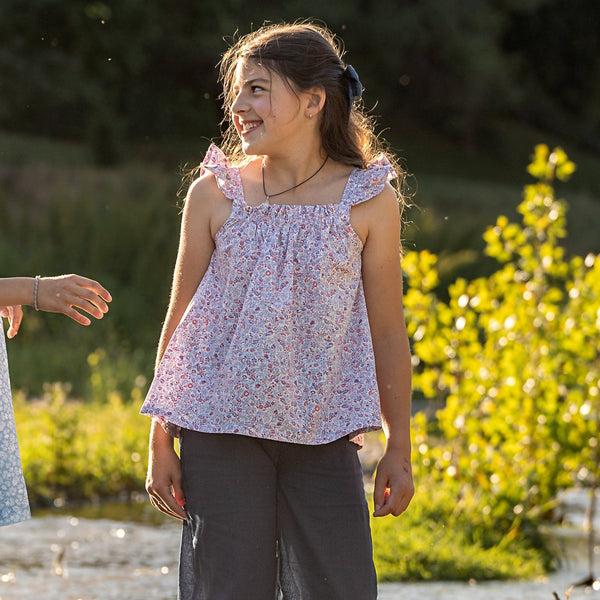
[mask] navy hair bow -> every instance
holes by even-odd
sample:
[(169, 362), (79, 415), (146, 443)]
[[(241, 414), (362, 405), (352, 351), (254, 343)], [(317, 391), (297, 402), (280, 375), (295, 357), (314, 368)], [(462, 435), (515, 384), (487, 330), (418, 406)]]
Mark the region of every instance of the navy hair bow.
[(345, 75), (348, 87), (348, 92), (350, 107), (354, 102), (355, 100), (361, 98), (363, 90), (363, 87), (356, 71), (351, 65), (347, 65), (344, 70), (344, 75)]

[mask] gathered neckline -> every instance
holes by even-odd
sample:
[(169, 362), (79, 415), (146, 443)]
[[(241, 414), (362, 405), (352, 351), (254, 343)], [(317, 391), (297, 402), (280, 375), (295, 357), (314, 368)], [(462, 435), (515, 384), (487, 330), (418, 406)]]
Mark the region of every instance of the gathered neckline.
[(262, 207), (285, 208), (296, 209), (322, 207), (336, 207), (344, 205), (350, 187), (350, 183), (359, 169), (355, 167), (348, 176), (341, 196), (339, 200), (335, 202), (330, 202), (318, 204), (301, 204), (279, 203), (265, 201), (255, 205), (247, 203), (244, 191), (241, 174), (239, 167), (233, 167), (236, 169), (238, 176), (238, 184), (240, 188), (240, 195), (244, 208), (252, 210), (261, 209)]
[(251, 204), (247, 202), (242, 178), (240, 165), (230, 165), (226, 156), (218, 146), (211, 144), (203, 161), (201, 175), (207, 170), (212, 171), (216, 178), (218, 187), (225, 196), (233, 201), (234, 210), (263, 215), (274, 214), (331, 214), (342, 211), (348, 218), (351, 207), (371, 198), (381, 191), (383, 184), (396, 176), (391, 167), (387, 158), (383, 155), (365, 169), (354, 167), (348, 176), (342, 193), (338, 201), (318, 204), (306, 204), (276, 203), (263, 201), (259, 204)]

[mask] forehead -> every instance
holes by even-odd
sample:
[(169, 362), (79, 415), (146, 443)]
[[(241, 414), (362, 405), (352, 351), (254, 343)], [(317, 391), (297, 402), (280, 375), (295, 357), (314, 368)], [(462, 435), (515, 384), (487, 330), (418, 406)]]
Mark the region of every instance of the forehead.
[(277, 75), (270, 71), (264, 66), (255, 60), (252, 59), (240, 58), (237, 63), (235, 70), (235, 78), (234, 85), (241, 85), (245, 82), (258, 79), (271, 80)]

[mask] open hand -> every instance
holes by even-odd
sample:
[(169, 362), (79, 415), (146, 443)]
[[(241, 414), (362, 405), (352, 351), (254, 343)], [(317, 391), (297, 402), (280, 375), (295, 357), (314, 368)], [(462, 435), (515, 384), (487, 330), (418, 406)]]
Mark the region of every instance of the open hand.
[(108, 304), (112, 299), (110, 293), (96, 281), (74, 274), (52, 277), (46, 277), (40, 278), (38, 286), (38, 306), (39, 310), (64, 314), (82, 325), (89, 325), (92, 321), (75, 309), (79, 309), (100, 320), (108, 310)]

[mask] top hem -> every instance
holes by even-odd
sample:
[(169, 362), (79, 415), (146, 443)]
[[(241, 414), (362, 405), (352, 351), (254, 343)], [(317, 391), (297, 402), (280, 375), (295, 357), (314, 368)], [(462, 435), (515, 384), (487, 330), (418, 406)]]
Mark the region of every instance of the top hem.
[[(238, 427), (222, 427), (218, 429), (212, 428), (208, 426), (198, 427), (192, 427), (187, 424), (177, 423), (169, 420), (159, 415), (154, 415), (146, 413), (141, 413), (157, 420), (167, 434), (174, 438), (179, 438), (181, 434), (181, 429), (188, 429), (202, 433), (219, 434), (230, 434), (270, 440), (288, 443), (293, 443), (305, 445), (322, 445), (327, 444), (344, 437), (348, 437), (352, 441), (362, 435), (371, 431), (381, 430), (382, 427), (380, 421), (376, 424), (371, 423), (361, 426), (357, 429), (348, 430), (341, 430), (330, 432), (318, 438), (309, 440), (305, 438), (301, 439), (278, 435), (275, 431), (271, 433), (267, 432), (259, 432), (248, 428)], [(362, 446), (362, 442), (357, 445)]]

